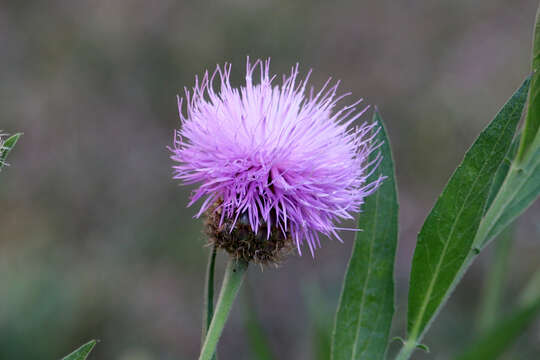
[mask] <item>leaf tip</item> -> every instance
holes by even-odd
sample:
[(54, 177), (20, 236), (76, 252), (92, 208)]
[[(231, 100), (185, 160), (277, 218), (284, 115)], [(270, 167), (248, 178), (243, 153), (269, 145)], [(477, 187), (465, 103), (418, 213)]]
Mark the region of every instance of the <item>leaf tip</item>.
[(417, 344), (416, 347), (417, 348), (422, 350), (427, 353), (430, 353), (430, 350), (428, 346), (424, 344)]

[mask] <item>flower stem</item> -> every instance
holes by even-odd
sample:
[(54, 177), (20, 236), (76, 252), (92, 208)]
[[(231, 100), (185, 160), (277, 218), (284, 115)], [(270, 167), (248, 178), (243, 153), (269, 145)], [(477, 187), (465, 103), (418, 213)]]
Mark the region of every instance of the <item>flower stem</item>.
[[(214, 274), (215, 270), (216, 248), (214, 244), (209, 255), (207, 267), (206, 271), (205, 288), (203, 310), (201, 346), (203, 345), (209, 328), (213, 317), (214, 307)], [(212, 359), (215, 360), (216, 358), (215, 354)]]
[(401, 350), (396, 357), (395, 360), (408, 360), (411, 356), (414, 351), (415, 351), (417, 345), (415, 340), (407, 340)]
[(220, 337), (229, 313), (237, 294), (245, 276), (248, 265), (247, 261), (232, 259), (232, 257), (227, 265), (218, 301), (216, 305), (215, 311), (202, 348), (199, 360), (211, 360), (215, 352), (218, 341)]

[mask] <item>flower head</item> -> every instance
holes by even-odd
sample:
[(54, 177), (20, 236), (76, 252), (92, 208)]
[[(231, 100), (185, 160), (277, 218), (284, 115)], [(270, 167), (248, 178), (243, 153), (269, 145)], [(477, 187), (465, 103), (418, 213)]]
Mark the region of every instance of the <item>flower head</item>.
[[(336, 111), (336, 104), (348, 94), (337, 96), (338, 83), (331, 84), (329, 79), (319, 92), (307, 87), (310, 73), (303, 79), (298, 79), (298, 64), (278, 85), (269, 69), (270, 61), (258, 60), (251, 64), (248, 57), (244, 87), (233, 88), (230, 83), (231, 65), (218, 66), (212, 74), (206, 72), (200, 81), (197, 77), (192, 91), (185, 90), (185, 98), (179, 98), (181, 129), (176, 131), (171, 159), (175, 161), (174, 176), (185, 184), (200, 184), (193, 193), (189, 206), (204, 197), (202, 205), (196, 217), (206, 212), (209, 216), (213, 231), (218, 233), (215, 243), (237, 256), (262, 262), (272, 259), (271, 248), (282, 249), (288, 242), (295, 245), (301, 255), (301, 247), (305, 242), (313, 255), (315, 249), (320, 246), (320, 233), (341, 240), (336, 222), (345, 219), (353, 219), (353, 214), (359, 212), (365, 198), (377, 189), (383, 178), (368, 183), (367, 179), (380, 160), (378, 156), (370, 162), (367, 157), (379, 146), (372, 141), (377, 131), (374, 124), (364, 123), (356, 128), (351, 126), (369, 107), (356, 110), (362, 99)], [(251, 233), (240, 251), (229, 235), (239, 229)], [(216, 78), (221, 83), (218, 90), (213, 89)], [(187, 106), (186, 114), (181, 110), (184, 100)], [(267, 253), (260, 246), (266, 246)]]

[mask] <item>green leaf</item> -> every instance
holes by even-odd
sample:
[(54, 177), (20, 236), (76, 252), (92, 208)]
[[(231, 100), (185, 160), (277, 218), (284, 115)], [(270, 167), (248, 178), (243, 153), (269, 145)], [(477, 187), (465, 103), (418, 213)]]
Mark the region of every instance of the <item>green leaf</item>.
[(506, 156), (501, 164), (498, 169), (493, 180), (487, 202), (485, 208), (485, 213), (489, 209), (492, 203), (499, 191), (510, 169), (512, 163), (516, 156), (517, 151), (519, 146), (521, 135), (521, 131), (514, 139)]
[[(331, 348), (331, 360), (354, 359), (383, 359), (388, 342), (388, 337), (394, 311), (394, 285), (393, 272), (398, 230), (398, 207), (395, 174), (390, 144), (380, 115), (376, 110), (373, 120), (381, 125), (376, 140), (382, 143), (380, 150), (382, 157), (382, 162), (370, 178), (371, 182), (382, 175), (387, 177), (377, 191), (366, 199), (362, 213), (359, 218), (359, 228), (364, 230), (357, 234), (348, 266), (336, 315)], [(372, 154), (372, 161), (378, 154)]]
[(457, 283), (455, 280), (461, 275), (460, 269), (464, 266), (483, 214), (495, 174), (509, 149), (526, 100), (530, 80), (528, 77), (523, 84), (508, 101), (489, 125), (479, 136), (466, 154), (463, 161), (454, 173), (427, 218), (419, 234), (412, 265), (409, 294), (408, 317), (409, 351), (419, 341)]
[(534, 74), (532, 77), (531, 86), (529, 95), (528, 108), (523, 131), (522, 142), (521, 140), (518, 156), (518, 160), (520, 161), (524, 158), (536, 136), (539, 132), (540, 124), (540, 5), (537, 11), (533, 37), (532, 64), (532, 70)]
[(83, 345), (76, 350), (65, 357), (61, 360), (83, 360), (87, 359), (88, 356), (96, 344), (97, 342), (96, 340), (92, 340), (87, 343)]
[(4, 143), (2, 144), (0, 143), (2, 145), (0, 149), (0, 170), (6, 164), (5, 161), (6, 160), (8, 155), (11, 151), (15, 145), (22, 134), (23, 133), (17, 133), (6, 139)]
[(505, 179), (482, 221), (474, 242), (474, 247), (482, 249), (508, 225), (518, 216), (530, 206), (540, 194), (540, 131), (530, 147), (528, 152), (521, 162), (514, 161), (511, 166)]
[(540, 298), (537, 298), (535, 302), (523, 307), (498, 323), (476, 342), (463, 354), (456, 359), (460, 360), (490, 360), (497, 359), (531, 323), (536, 317), (540, 310)]

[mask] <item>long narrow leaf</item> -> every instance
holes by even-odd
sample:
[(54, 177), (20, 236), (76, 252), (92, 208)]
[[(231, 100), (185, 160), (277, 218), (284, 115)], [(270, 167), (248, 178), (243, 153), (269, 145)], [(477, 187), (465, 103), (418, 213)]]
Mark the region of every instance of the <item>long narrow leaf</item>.
[(87, 343), (83, 345), (65, 357), (61, 360), (83, 360), (87, 359), (88, 356), (96, 344), (97, 342), (96, 340), (92, 340)]
[(409, 344), (419, 341), (457, 283), (455, 280), (461, 275), (461, 268), (466, 265), (466, 260), (482, 217), (495, 174), (509, 149), (526, 100), (530, 80), (528, 77), (523, 84), (508, 101), (489, 125), (479, 136), (467, 153), (464, 159), (451, 178), (427, 218), (419, 234), (412, 265), (409, 294), (408, 315), (408, 328)]
[(504, 181), (493, 199), (493, 203), (482, 222), (474, 243), (475, 248), (480, 249), (484, 247), (511, 222), (525, 210), (540, 194), (540, 69), (540, 4), (537, 11), (533, 37), (532, 68), (533, 73), (530, 86), (527, 112), (516, 159), (512, 164)]
[(501, 164), (498, 169), (495, 175), (491, 186), (490, 191), (487, 202), (485, 208), (485, 213), (490, 208), (493, 201), (500, 190), (507, 176), (510, 169), (512, 163), (516, 156), (520, 142), (521, 136), (521, 131), (514, 139), (506, 156)]
[(534, 74), (531, 81), (527, 113), (524, 126), (522, 139), (519, 150), (518, 157), (520, 161), (524, 158), (536, 136), (539, 132), (540, 124), (540, 4), (537, 11), (533, 37), (532, 64), (532, 70)]
[(509, 224), (532, 204), (540, 194), (540, 131), (536, 137), (524, 159), (520, 162), (513, 162), (504, 182), (483, 219), (476, 237), (474, 246), (479, 249), (483, 248)]
[(398, 210), (397, 193), (393, 160), (389, 141), (380, 114), (376, 112), (373, 119), (381, 125), (377, 140), (382, 142), (381, 151), (383, 158), (377, 170), (372, 176), (377, 179), (381, 174), (388, 177), (377, 192), (366, 199), (363, 212), (359, 218), (359, 228), (364, 230), (357, 233), (352, 253), (343, 284), (343, 288), (336, 316), (331, 349), (332, 360), (357, 359), (383, 359), (387, 345), (389, 332), (394, 311), (394, 287), (393, 272), (398, 230)]

